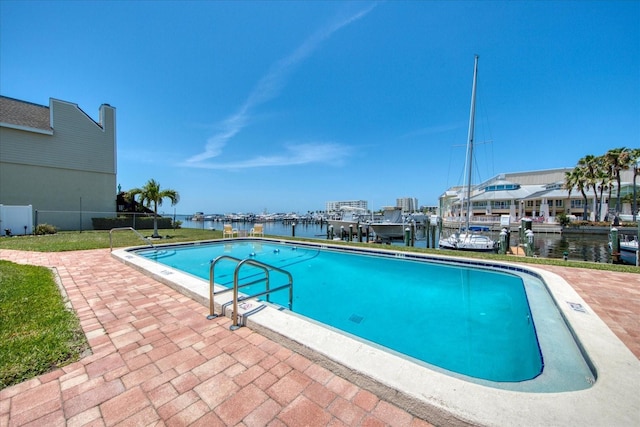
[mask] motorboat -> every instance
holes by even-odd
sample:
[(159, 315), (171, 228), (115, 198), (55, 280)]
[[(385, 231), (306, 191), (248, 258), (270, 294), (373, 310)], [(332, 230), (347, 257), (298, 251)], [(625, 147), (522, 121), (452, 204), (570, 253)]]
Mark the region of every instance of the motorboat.
[(481, 252), (491, 252), (495, 250), (496, 244), (489, 236), (480, 234), (470, 230), (470, 232), (459, 233), (455, 233), (445, 238), (440, 240), (439, 244), (440, 248), (446, 249)]
[(419, 224), (424, 224), (427, 219), (427, 215), (420, 213), (416, 213), (407, 215), (403, 215), (401, 208), (397, 207), (385, 208), (381, 219), (370, 224), (377, 238), (384, 240), (396, 240), (403, 239), (407, 228), (412, 226), (416, 226)]
[(348, 232), (351, 226), (353, 233), (357, 233), (357, 229), (361, 225), (365, 227), (371, 222), (370, 218), (364, 208), (351, 207), (343, 206), (341, 210), (340, 214), (327, 220), (329, 227), (333, 227), (334, 233), (339, 234), (341, 230)]
[[(638, 248), (639, 244), (638, 240), (634, 237), (631, 241), (626, 239), (619, 242), (620, 258), (627, 264), (636, 265)], [(612, 245), (610, 240), (609, 245), (609, 249), (612, 250)]]
[(620, 244), (620, 250), (623, 251), (633, 252), (634, 253), (638, 251), (638, 240), (633, 239), (635, 240), (627, 241), (621, 241)]

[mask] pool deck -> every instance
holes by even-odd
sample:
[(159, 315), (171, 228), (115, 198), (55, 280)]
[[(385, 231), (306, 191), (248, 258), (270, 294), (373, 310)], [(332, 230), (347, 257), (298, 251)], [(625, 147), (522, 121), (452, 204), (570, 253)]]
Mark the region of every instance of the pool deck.
[[(74, 252), (46, 253), (0, 250), (0, 258), (18, 263), (54, 267), (87, 336), (92, 353), (79, 361), (9, 388), (0, 391), (0, 427), (29, 425), (40, 426), (187, 425), (298, 426), (302, 425), (421, 426), (432, 425), (336, 374), (310, 359), (246, 327), (234, 332), (229, 331), (229, 318), (206, 320), (206, 307), (113, 258), (107, 249)], [(575, 268), (535, 266), (563, 277), (635, 356), (640, 360), (640, 274), (617, 273)], [(628, 409), (630, 424), (640, 425), (640, 385)], [(509, 425), (509, 412), (494, 424)], [(436, 425), (450, 424), (441, 418), (430, 420)], [(459, 420), (451, 418), (451, 424), (460, 425)]]

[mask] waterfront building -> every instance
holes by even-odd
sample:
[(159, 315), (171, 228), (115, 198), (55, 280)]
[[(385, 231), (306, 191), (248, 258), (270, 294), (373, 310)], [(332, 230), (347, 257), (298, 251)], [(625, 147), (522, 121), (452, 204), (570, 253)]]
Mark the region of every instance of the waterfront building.
[[(617, 189), (613, 189), (612, 198), (609, 202), (609, 191), (604, 191), (602, 195), (603, 202), (598, 215), (597, 197), (592, 188), (585, 189), (587, 201), (579, 189), (573, 188), (570, 192), (564, 185), (566, 172), (571, 172), (574, 168), (548, 169), (547, 170), (499, 174), (489, 180), (471, 187), (471, 219), (476, 222), (497, 222), (502, 215), (509, 215), (512, 223), (524, 218), (531, 218), (539, 222), (555, 222), (558, 215), (563, 214), (582, 218), (586, 208), (588, 219), (593, 220), (604, 217), (609, 210), (616, 205)], [(446, 220), (462, 220), (467, 211), (466, 187), (458, 186), (447, 189), (439, 198), (440, 215)], [(633, 192), (633, 170), (622, 171), (621, 199)], [(632, 215), (630, 203), (622, 203), (622, 214)]]
[(418, 211), (423, 213), (432, 214), (436, 215), (439, 211), (439, 207), (436, 205), (423, 205), (419, 207)]
[[(92, 229), (91, 216), (103, 216), (116, 213), (116, 147), (115, 108), (105, 104), (99, 107), (99, 121), (95, 121), (75, 104), (51, 98), (48, 107), (7, 97), (0, 96), (0, 204), (21, 206), (30, 205), (41, 214), (38, 222), (51, 224), (60, 229)], [(79, 215), (70, 215), (69, 212), (79, 212)]]

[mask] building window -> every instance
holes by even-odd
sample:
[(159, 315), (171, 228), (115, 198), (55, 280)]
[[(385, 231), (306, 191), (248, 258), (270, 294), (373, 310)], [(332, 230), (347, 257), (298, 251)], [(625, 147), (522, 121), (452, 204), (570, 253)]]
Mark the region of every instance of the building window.
[(485, 191), (495, 191), (512, 190), (516, 190), (520, 188), (520, 185), (511, 183), (512, 184), (503, 184), (491, 185), (484, 188)]
[(579, 199), (575, 200), (571, 200), (571, 208), (574, 209), (581, 208), (584, 206), (583, 201), (582, 199)]

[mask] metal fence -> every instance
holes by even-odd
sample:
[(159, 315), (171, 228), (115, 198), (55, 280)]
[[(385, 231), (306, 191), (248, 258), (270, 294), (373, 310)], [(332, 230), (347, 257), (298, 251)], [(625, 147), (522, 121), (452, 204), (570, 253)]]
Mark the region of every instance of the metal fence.
[[(90, 211), (67, 211), (45, 210), (34, 210), (34, 228), (41, 224), (46, 224), (54, 226), (57, 230), (72, 231), (79, 231), (92, 230), (96, 229), (95, 224), (104, 224), (106, 219), (113, 223), (113, 227), (109, 226), (108, 228), (123, 226), (130, 226), (134, 228), (152, 228), (152, 224), (153, 214), (143, 213), (125, 213)], [(171, 221), (171, 218), (158, 216), (158, 220), (163, 222), (167, 221)], [(97, 229), (106, 229), (99, 226)]]

